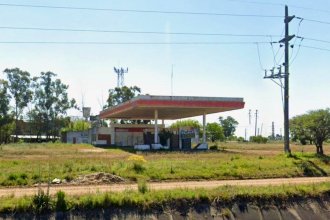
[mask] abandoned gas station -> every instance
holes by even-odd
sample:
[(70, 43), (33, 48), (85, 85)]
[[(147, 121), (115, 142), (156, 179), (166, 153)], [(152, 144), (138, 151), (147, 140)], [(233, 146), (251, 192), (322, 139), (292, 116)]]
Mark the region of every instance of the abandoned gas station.
[[(99, 115), (100, 119), (108, 119), (112, 121), (120, 119), (123, 120), (152, 120), (155, 124), (119, 124), (111, 123), (109, 128), (101, 135), (94, 131), (94, 141), (102, 141), (99, 137), (104, 137), (103, 143), (119, 146), (133, 146), (137, 149), (158, 149), (162, 148), (179, 149), (187, 149), (191, 148), (191, 142), (197, 142), (197, 149), (208, 149), (205, 130), (206, 124), (206, 115), (211, 114), (235, 110), (244, 108), (244, 103), (243, 98), (204, 97), (186, 96), (162, 96), (140, 95), (132, 99), (119, 105), (101, 111)], [(200, 144), (199, 132), (191, 128), (180, 128), (174, 132), (174, 136), (164, 144), (160, 144), (159, 133), (165, 129), (164, 120), (175, 120), (187, 118), (197, 116), (202, 116), (202, 139)]]

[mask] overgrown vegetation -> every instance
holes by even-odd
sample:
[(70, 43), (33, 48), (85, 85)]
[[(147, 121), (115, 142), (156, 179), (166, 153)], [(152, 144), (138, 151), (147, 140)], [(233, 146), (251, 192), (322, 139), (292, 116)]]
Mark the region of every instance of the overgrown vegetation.
[[(321, 176), (330, 175), (329, 156), (319, 156), (315, 154), (313, 146), (292, 145), (294, 152), (298, 152), (289, 157), (282, 153), (282, 144), (224, 143), (214, 143), (214, 149), (220, 149), (219, 151), (193, 152), (152, 152), (136, 153), (119, 149), (101, 149), (86, 145), (76, 145), (55, 143), (51, 144), (14, 144), (1, 146), (0, 155), (0, 182), (1, 186), (32, 185), (39, 182), (46, 183), (55, 178), (64, 179), (69, 182), (75, 179), (80, 175), (85, 175), (100, 172), (114, 174), (122, 177), (129, 181), (136, 181), (142, 178), (149, 181), (176, 180), (222, 179), (242, 179), (310, 176)], [(326, 146), (326, 150), (330, 149)]]
[[(48, 212), (53, 211), (74, 210), (72, 211), (87, 210), (102, 208), (115, 207), (119, 208), (123, 207), (127, 208), (130, 207), (145, 210), (153, 207), (176, 206), (183, 202), (190, 205), (196, 204), (200, 202), (209, 203), (227, 204), (229, 206), (236, 202), (247, 201), (258, 204), (284, 204), (295, 199), (300, 200), (306, 200), (306, 198), (318, 198), (330, 195), (330, 183), (319, 183), (321, 184), (299, 185), (263, 186), (252, 187), (254, 186), (224, 186), (213, 189), (185, 189), (163, 190), (155, 191), (151, 190), (139, 191), (128, 190), (120, 193), (116, 192), (101, 193), (78, 196), (64, 196), (64, 193), (59, 193), (54, 197), (50, 197), (47, 204)], [(6, 198), (2, 197), (0, 200), (0, 213), (29, 212), (33, 211), (37, 214), (40, 210), (40, 206), (35, 206), (34, 198), (26, 197), (19, 198), (13, 197)], [(59, 206), (59, 197), (63, 205)]]

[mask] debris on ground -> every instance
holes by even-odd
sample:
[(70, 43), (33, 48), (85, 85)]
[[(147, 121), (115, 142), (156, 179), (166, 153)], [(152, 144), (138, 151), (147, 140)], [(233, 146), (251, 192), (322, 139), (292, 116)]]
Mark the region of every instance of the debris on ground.
[(61, 183), (61, 179), (57, 178), (54, 178), (51, 183), (54, 184), (60, 184)]
[(125, 179), (119, 176), (107, 173), (99, 172), (101, 173), (96, 173), (85, 175), (81, 175), (77, 178), (67, 183), (72, 184), (97, 184), (116, 183), (121, 183), (125, 182)]

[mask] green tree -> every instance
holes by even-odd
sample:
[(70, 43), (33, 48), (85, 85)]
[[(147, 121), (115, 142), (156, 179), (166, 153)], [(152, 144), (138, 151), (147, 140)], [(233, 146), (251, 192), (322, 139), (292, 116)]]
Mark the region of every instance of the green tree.
[(236, 130), (236, 126), (237, 128), (238, 123), (233, 117), (229, 116), (225, 119), (223, 117), (219, 117), (220, 125), (222, 126), (224, 134), (225, 137), (228, 138), (234, 135), (234, 134)]
[(189, 127), (196, 128), (200, 129), (202, 127), (200, 123), (196, 120), (189, 119), (185, 120), (179, 120), (173, 123), (172, 123), (170, 127), (173, 128), (177, 129), (183, 127)]
[[(110, 89), (109, 91), (109, 95), (107, 101), (107, 106), (104, 106), (104, 108), (111, 107), (113, 107), (120, 104), (130, 100), (135, 97), (141, 94), (141, 90), (139, 87), (135, 86), (131, 87), (124, 86), (122, 87), (117, 87), (114, 89)], [(149, 124), (150, 122), (150, 120), (121, 120), (120, 123), (123, 124)]]
[(9, 140), (10, 136), (14, 130), (14, 125), (12, 121), (12, 115), (8, 113), (10, 109), (9, 105), (10, 101), (10, 97), (8, 93), (8, 85), (7, 81), (3, 80), (0, 79), (0, 144), (4, 142), (7, 143)]
[(218, 123), (214, 122), (215, 123), (207, 123), (206, 128), (206, 134), (207, 138), (213, 142), (216, 141), (223, 141), (225, 138), (223, 129)]
[(63, 132), (74, 131), (83, 131), (87, 130), (91, 128), (91, 124), (90, 123), (83, 120), (79, 120), (71, 122), (63, 129), (62, 130)]
[(15, 126), (15, 132), (16, 138), (17, 140), (18, 133), (18, 129), (17, 125), (18, 119), (23, 112), (24, 108), (27, 107), (28, 103), (31, 101), (33, 92), (32, 93), (31, 86), (30, 72), (23, 71), (18, 68), (13, 68), (15, 69), (5, 69), (4, 72), (6, 74), (8, 81), (8, 88), (11, 95), (14, 100), (14, 104)]
[(44, 130), (48, 140), (52, 134), (53, 137), (59, 135), (61, 124), (60, 118), (65, 115), (68, 109), (72, 108), (76, 108), (76, 101), (73, 99), (69, 99), (67, 89), (68, 91), (69, 86), (62, 83), (60, 79), (54, 79), (57, 75), (52, 72), (42, 72), (39, 77), (34, 78), (35, 96), (34, 98), (36, 115), (42, 119), (45, 125)]
[(117, 87), (114, 89), (110, 89), (109, 91), (109, 95), (107, 100), (107, 104), (109, 104), (105, 107), (112, 107), (127, 101), (135, 97), (141, 93), (141, 89), (139, 87), (135, 86), (131, 87), (124, 86), (122, 87)]
[[(302, 134), (309, 134), (314, 143), (316, 147), (316, 153), (322, 155), (324, 154), (323, 147), (323, 142), (330, 138), (330, 110), (329, 108), (327, 109), (322, 109), (318, 110), (310, 111), (306, 114), (296, 116), (290, 120), (290, 125), (293, 131), (295, 131), (295, 127), (298, 123), (300, 127), (301, 125), (301, 129), (303, 129), (306, 131)], [(297, 132), (295, 135), (299, 135)]]
[(300, 140), (299, 141), (302, 145), (306, 145), (308, 142), (311, 143), (313, 142), (313, 138), (312, 135), (305, 125), (307, 120), (309, 116), (306, 114), (296, 117), (293, 117), (290, 121), (290, 127), (291, 139), (294, 141)]

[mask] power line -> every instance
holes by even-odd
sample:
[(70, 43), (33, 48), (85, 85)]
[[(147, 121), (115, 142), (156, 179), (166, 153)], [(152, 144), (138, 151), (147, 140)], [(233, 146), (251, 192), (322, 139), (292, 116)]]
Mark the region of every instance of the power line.
[(290, 61), (292, 66), (292, 64), (293, 64), (297, 57), (300, 51), (302, 44), (302, 43), (304, 39), (305, 38), (301, 38), (300, 41), (297, 52), (296, 53), (292, 60)]
[[(248, 4), (265, 5), (273, 6), (277, 6), (281, 7), (285, 6), (285, 4), (269, 2), (257, 1), (239, 0), (228, 0), (226, 1), (234, 2), (238, 2)], [(330, 11), (328, 10), (321, 9), (317, 8), (305, 7), (297, 5), (287, 5), (288, 7), (293, 8), (301, 9), (305, 10), (314, 11), (325, 13), (326, 13), (330, 14)]]
[(316, 23), (328, 25), (330, 25), (330, 22), (326, 21), (324, 21), (312, 19), (305, 18), (297, 17), (299, 19), (304, 19), (306, 21)]
[(325, 51), (326, 51), (330, 52), (330, 49), (326, 48), (317, 47), (311, 46), (301, 45), (301, 47), (305, 48), (318, 50)]
[(326, 43), (330, 43), (330, 41), (326, 40), (311, 38), (298, 36), (296, 37), (298, 38), (311, 41), (319, 42)]
[[(295, 36), (298, 36), (300, 32), (300, 28), (303, 21), (303, 18), (301, 18), (298, 25), (297, 29), (296, 34)], [(294, 48), (294, 45), (295, 45), (298, 38), (296, 37), (295, 38), (294, 43), (293, 42), (291, 53), (290, 58), (289, 58), (291, 62), (291, 58), (293, 57)], [(298, 50), (298, 53), (297, 52), (294, 58), (295, 59), (298, 54), (300, 49), (301, 44), (301, 40), (300, 43)]]
[(281, 18), (284, 16), (272, 15), (250, 14), (245, 14), (223, 13), (219, 13), (203, 12), (181, 11), (173, 11), (151, 10), (147, 10), (129, 9), (125, 9), (103, 8), (81, 7), (59, 6), (40, 5), (22, 4), (0, 3), (0, 6), (15, 7), (33, 8), (50, 9), (56, 9), (77, 10), (98, 11), (122, 12), (137, 13), (148, 13), (169, 14), (191, 15), (216, 16), (220, 16), (241, 17), (249, 17), (270, 18)]
[(0, 41), (0, 44), (55, 44), (53, 45), (58, 44), (71, 45), (69, 44), (78, 45), (246, 45), (263, 44), (267, 44), (271, 42), (257, 42), (239, 41), (233, 42), (235, 41), (229, 42), (91, 42), (67, 41)]
[(115, 33), (136, 34), (153, 34), (168, 35), (186, 35), (207, 36), (221, 36), (242, 37), (280, 37), (280, 35), (276, 35), (256, 34), (243, 34), (221, 33), (211, 33), (189, 32), (172, 32), (150, 31), (140, 31), (118, 30), (113, 30), (91, 29), (75, 29), (57, 28), (53, 28), (31, 27), (25, 27), (5, 26), (0, 26), (0, 29), (13, 30), (17, 30), (38, 31), (50, 31), (71, 32), (82, 32), (103, 33)]
[(262, 64), (261, 59), (259, 45), (260, 44), (256, 43), (257, 51), (259, 62), (260, 67), (263, 72), (265, 70)]

